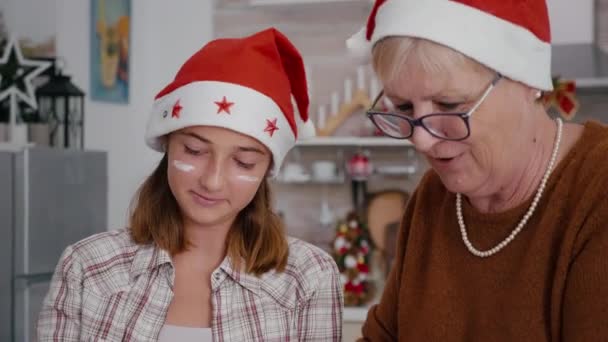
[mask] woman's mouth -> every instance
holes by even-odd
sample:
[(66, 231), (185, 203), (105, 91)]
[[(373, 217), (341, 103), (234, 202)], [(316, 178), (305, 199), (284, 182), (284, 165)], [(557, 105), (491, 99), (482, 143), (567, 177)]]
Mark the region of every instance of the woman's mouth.
[(455, 166), (457, 161), (460, 159), (461, 155), (456, 155), (454, 156), (448, 156), (432, 157), (430, 158), (432, 166), (435, 168), (440, 168), (442, 169), (451, 168)]

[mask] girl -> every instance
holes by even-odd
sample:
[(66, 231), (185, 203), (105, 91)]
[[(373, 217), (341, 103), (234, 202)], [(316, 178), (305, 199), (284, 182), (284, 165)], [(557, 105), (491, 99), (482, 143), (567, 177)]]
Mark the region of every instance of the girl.
[(306, 80), (301, 56), (287, 38), (275, 29), (269, 29), (245, 38), (215, 40), (206, 45), (183, 65), (172, 82), (157, 95), (147, 128), (146, 141), (149, 146), (164, 153), (162, 160), (140, 189), (131, 213), (129, 229), (98, 234), (68, 247), (60, 259), (39, 319), (38, 336), (40, 341), (282, 341), (295, 340), (340, 341), (343, 299), (337, 267), (331, 257), (312, 245), (286, 237), (282, 223), (272, 210), (267, 176), (275, 175), (285, 155), (298, 139), (315, 133), (307, 114), (308, 100)]

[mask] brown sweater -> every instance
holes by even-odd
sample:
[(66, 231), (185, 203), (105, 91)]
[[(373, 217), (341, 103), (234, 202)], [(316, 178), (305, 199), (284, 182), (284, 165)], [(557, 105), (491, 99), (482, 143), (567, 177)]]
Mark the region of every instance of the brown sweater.
[[(470, 254), (462, 240), (455, 212), (455, 195), (447, 191), (433, 171), (426, 174), (408, 205), (400, 233), (396, 258), (380, 303), (371, 309), (363, 328), (363, 336), (372, 341), (564, 341), (608, 341), (608, 128), (597, 123), (587, 123), (582, 136), (556, 168), (550, 178), (536, 211), (520, 234), (504, 249), (485, 260)], [(487, 214), (476, 211), (467, 201), (463, 201), (463, 214), (471, 242), (479, 249), (491, 248), (504, 239), (521, 219), (531, 203), (531, 199), (517, 207), (502, 213)]]

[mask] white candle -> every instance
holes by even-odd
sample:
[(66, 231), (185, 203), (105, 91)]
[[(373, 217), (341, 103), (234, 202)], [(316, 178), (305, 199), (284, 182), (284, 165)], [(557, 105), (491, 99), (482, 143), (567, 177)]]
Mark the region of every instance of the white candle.
[(327, 116), (326, 107), (323, 105), (319, 105), (318, 109), (317, 118), (317, 128), (322, 129), (325, 127), (326, 120)]
[(339, 107), (339, 100), (340, 102), (339, 94), (336, 92), (332, 92), (331, 97), (331, 111), (330, 115), (335, 115), (338, 113)]
[(304, 66), (305, 70), (307, 86), (308, 96), (309, 94), (309, 99), (312, 99), (312, 87), (311, 74), (311, 70), (310, 66), (306, 65)]
[(378, 80), (376, 77), (372, 77), (371, 79), (370, 88), (370, 99), (375, 99), (378, 95), (380, 91), (380, 85)]
[(352, 101), (353, 85), (352, 80), (348, 78), (344, 80), (344, 102), (347, 103), (351, 102)]
[(357, 90), (364, 90), (365, 88), (365, 70), (363, 66), (358, 66), (357, 69)]

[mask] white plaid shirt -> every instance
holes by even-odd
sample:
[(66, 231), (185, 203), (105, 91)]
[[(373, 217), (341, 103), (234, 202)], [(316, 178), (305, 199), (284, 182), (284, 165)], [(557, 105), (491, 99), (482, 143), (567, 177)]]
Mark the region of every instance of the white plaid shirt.
[[(156, 341), (173, 295), (172, 289), (174, 272), (169, 253), (152, 245), (144, 246), (135, 244), (125, 229), (95, 235), (68, 247), (60, 259), (40, 314), (37, 328), (39, 341)], [(211, 281), (213, 310), (212, 329), (214, 341), (341, 341), (343, 298), (338, 270), (332, 258), (321, 250), (300, 240), (290, 239), (288, 264), (284, 273), (267, 272), (259, 278), (233, 269), (227, 257), (213, 273)]]

